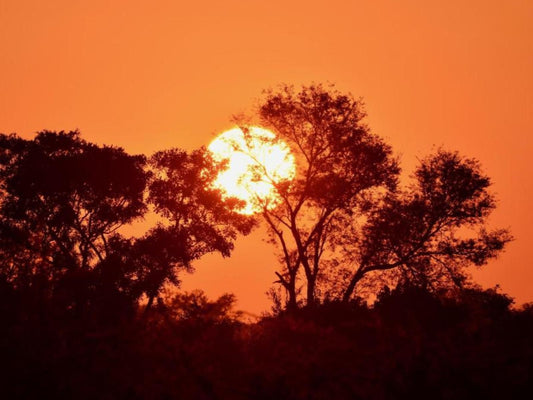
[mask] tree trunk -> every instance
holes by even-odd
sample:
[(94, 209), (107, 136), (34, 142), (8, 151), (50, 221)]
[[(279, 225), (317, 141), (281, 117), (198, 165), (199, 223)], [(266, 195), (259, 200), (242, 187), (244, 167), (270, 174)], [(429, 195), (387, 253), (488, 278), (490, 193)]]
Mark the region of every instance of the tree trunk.
[(314, 276), (308, 276), (307, 279), (307, 306), (310, 307), (314, 306), (316, 302), (315, 295), (315, 291), (316, 277)]
[(360, 268), (359, 268), (350, 281), (350, 282), (343, 294), (343, 299), (341, 300), (345, 303), (349, 302), (352, 295), (354, 291), (356, 285), (363, 276), (365, 274), (361, 271), (364, 269)]
[(294, 286), (292, 286), (292, 287), (288, 289), (288, 293), (287, 310), (289, 312), (297, 310), (297, 304), (296, 291)]
[(297, 268), (290, 268), (289, 271), (289, 281), (287, 286), (286, 284), (286, 288), (288, 295), (287, 310), (292, 311), (297, 310), (298, 306), (296, 288), (296, 280)]

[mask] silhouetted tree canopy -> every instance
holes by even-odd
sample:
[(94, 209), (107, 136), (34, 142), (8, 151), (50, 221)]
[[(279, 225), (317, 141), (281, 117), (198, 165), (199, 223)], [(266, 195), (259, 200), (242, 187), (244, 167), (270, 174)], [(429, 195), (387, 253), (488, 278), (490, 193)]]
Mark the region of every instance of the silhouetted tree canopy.
[[(217, 251), (228, 257), (237, 232), (247, 233), (253, 224), (250, 220), (231, 211), (237, 202), (232, 199), (222, 200), (219, 192), (209, 188), (217, 170), (204, 149), (189, 154), (177, 149), (156, 153), (148, 162), (144, 156), (127, 154), (122, 148), (98, 146), (81, 139), (78, 132), (57, 132), (42, 131), (31, 141), (13, 135), (0, 135), (0, 188), (2, 195), (0, 206), (0, 279), (16, 290), (26, 290), (40, 302), (51, 300), (58, 303), (58, 308), (78, 313), (96, 305), (104, 310), (128, 303), (130, 310), (144, 293), (148, 299), (148, 308), (166, 283), (179, 284), (178, 273), (183, 270), (192, 270), (191, 262), (210, 252)], [(141, 237), (125, 237), (119, 229), (144, 216), (150, 204), (163, 219)]]
[[(32, 140), (26, 140), (13, 135), (0, 137), (1, 162), (0, 171), (0, 182), (2, 193), (0, 208), (1, 221), (0, 240), (0, 271), (2, 279), (13, 285), (15, 289), (29, 290), (41, 301), (51, 298), (61, 301), (60, 307), (74, 308), (78, 311), (87, 305), (91, 292), (111, 289), (105, 285), (114, 285), (124, 296), (129, 289), (128, 274), (134, 272), (124, 269), (112, 271), (120, 266), (109, 261), (119, 249), (117, 245), (120, 241), (119, 228), (142, 216), (147, 209), (143, 197), (148, 174), (144, 170), (145, 156), (130, 156), (119, 148), (93, 145), (80, 138), (78, 132), (56, 132), (43, 131)], [(112, 282), (105, 281), (111, 274), (117, 279)]]
[(364, 122), (365, 113), (361, 101), (321, 85), (304, 86), (298, 91), (286, 84), (277, 90), (267, 91), (257, 110), (260, 123), (275, 132), (291, 147), (297, 163), (296, 179), (290, 183), (274, 184), (283, 201), (274, 210), (265, 206), (262, 214), (270, 230), (270, 239), (279, 246), (281, 270), (277, 272), (278, 282), (285, 291), (287, 306), (293, 309), (303, 301), (300, 291), (304, 288), (306, 304), (312, 305), (321, 300), (339, 298), (348, 302), (358, 287), (371, 285), (374, 295), (384, 283), (406, 279), (427, 286), (463, 285), (467, 277), (466, 268), (470, 264), (481, 265), (499, 253), (511, 238), (506, 230), (487, 231), (484, 225), (495, 204), (489, 190), (490, 180), (481, 172), (478, 162), (441, 150), (421, 161), (414, 174), (414, 183), (405, 188), (398, 185), (400, 169), (390, 146), (372, 132)]
[(215, 164), (205, 148), (189, 154), (179, 149), (156, 152), (149, 160), (153, 175), (150, 181), (148, 202), (154, 205), (155, 211), (163, 220), (136, 242), (132, 256), (139, 265), (140, 273), (147, 285), (146, 293), (149, 298), (149, 306), (165, 282), (179, 283), (177, 273), (180, 269), (192, 270), (191, 262), (210, 252), (218, 252), (226, 257), (230, 255), (237, 233), (247, 234), (253, 226), (254, 220), (234, 212), (239, 203), (236, 199), (223, 199), (220, 191), (212, 188), (211, 183), (216, 177), (220, 167)]
[[(294, 182), (281, 182), (277, 188), (283, 200), (278, 208), (265, 208), (262, 214), (281, 248), (283, 269), (277, 274), (288, 295), (288, 311), (279, 297), (278, 312), (245, 322), (230, 293), (211, 300), (202, 292), (164, 292), (165, 284), (179, 285), (180, 272), (193, 270), (193, 261), (212, 251), (229, 257), (237, 234), (250, 232), (254, 219), (233, 212), (241, 205), (237, 199), (224, 199), (211, 183), (223, 165), (215, 164), (204, 148), (190, 153), (177, 149), (158, 152), (150, 158), (128, 154), (121, 148), (89, 144), (76, 132), (40, 132), (31, 141), (14, 135), (0, 135), (0, 384), (3, 398), (148, 399), (278, 399), (282, 400), (434, 398), (439, 399), (519, 398), (531, 390), (533, 347), (533, 307), (511, 308), (513, 300), (496, 288), (484, 290), (468, 283), (466, 268), (496, 256), (510, 238), (507, 230), (488, 230), (485, 225), (495, 203), (478, 162), (442, 150), (420, 161), (409, 186), (399, 186), (399, 170), (390, 148), (362, 123), (361, 103), (332, 90), (313, 85), (297, 93), (291, 88), (269, 93), (261, 115), (290, 144), (297, 158), (299, 174)], [(127, 237), (123, 228), (151, 212), (158, 222), (139, 237)], [(364, 286), (370, 287), (377, 300), (371, 306), (361, 297)], [(301, 307), (300, 284), (304, 283), (308, 307)]]
[(351, 296), (357, 283), (371, 273), (391, 271), (388, 278), (415, 283), (428, 289), (436, 289), (455, 285), (461, 287), (468, 279), (466, 268), (471, 265), (481, 266), (499, 253), (511, 238), (508, 232), (503, 229), (488, 231), (484, 225), (495, 205), (494, 198), (488, 191), (490, 179), (481, 173), (478, 161), (463, 158), (456, 153), (440, 151), (421, 161), (414, 174), (415, 181), (408, 189), (389, 192), (378, 207), (374, 207), (368, 214), (367, 220), (358, 232), (350, 231), (353, 235), (342, 235), (341, 241), (345, 250), (350, 252), (346, 255), (353, 263), (348, 284), (343, 294), (345, 301)]

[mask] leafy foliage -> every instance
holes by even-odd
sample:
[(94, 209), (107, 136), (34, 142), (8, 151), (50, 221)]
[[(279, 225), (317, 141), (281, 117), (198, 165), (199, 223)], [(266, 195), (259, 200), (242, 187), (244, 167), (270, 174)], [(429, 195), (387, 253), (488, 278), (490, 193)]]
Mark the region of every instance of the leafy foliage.
[(343, 229), (347, 217), (356, 218), (365, 212), (369, 196), (376, 191), (395, 187), (399, 170), (396, 162), (391, 156), (391, 149), (378, 137), (372, 134), (362, 121), (365, 115), (361, 102), (334, 90), (328, 90), (320, 85), (313, 85), (296, 92), (292, 86), (283, 86), (278, 92), (268, 91), (258, 111), (261, 123), (275, 132), (291, 147), (297, 163), (296, 177), (289, 188), (278, 188), (283, 201), (279, 207), (273, 210), (264, 209), (263, 215), (270, 229), (273, 240), (279, 243), (282, 251), (282, 270), (278, 272), (279, 282), (288, 292), (288, 305), (293, 308), (297, 305), (298, 277), (302, 269), (305, 278), (307, 302), (312, 305), (315, 300), (317, 282), (320, 278), (325, 258), (332, 256), (336, 249), (333, 233)]
[[(176, 149), (157, 153), (147, 162), (146, 157), (129, 155), (123, 149), (89, 143), (80, 138), (79, 132), (55, 132), (43, 131), (30, 141), (14, 135), (0, 135), (0, 188), (2, 195), (0, 206), (0, 279), (16, 290), (26, 290), (36, 301), (57, 303), (57, 308), (80, 313), (88, 307), (98, 309), (106, 314), (116, 306), (117, 314), (126, 304), (131, 311), (143, 293), (148, 296), (148, 308), (166, 283), (179, 285), (178, 272), (192, 269), (191, 262), (210, 252), (217, 251), (226, 256), (230, 255), (237, 232), (247, 233), (252, 227), (251, 221), (233, 212), (235, 199), (222, 200), (219, 192), (210, 187), (216, 168), (205, 151), (197, 151), (190, 154)], [(119, 229), (145, 215), (150, 203), (165, 220), (139, 238), (126, 238)]]
[(227, 258), (233, 248), (233, 242), (238, 233), (248, 234), (254, 225), (254, 220), (234, 212), (240, 202), (235, 199), (223, 199), (220, 191), (213, 188), (212, 184), (220, 167), (213, 161), (208, 152), (203, 149), (188, 154), (179, 148), (155, 153), (150, 160), (153, 176), (149, 184), (149, 203), (154, 205), (155, 211), (165, 219), (136, 242), (133, 252), (133, 262), (139, 263), (140, 273), (147, 285), (146, 290), (150, 305), (166, 282), (178, 284), (178, 270), (185, 269), (191, 271), (191, 262), (210, 252), (218, 252)]
[[(486, 220), (496, 203), (488, 190), (491, 181), (482, 172), (477, 161), (441, 150), (421, 161), (414, 174), (414, 182), (408, 189), (398, 185), (400, 169), (390, 147), (363, 123), (365, 115), (361, 101), (320, 85), (310, 85), (297, 91), (291, 86), (282, 86), (276, 91), (268, 90), (257, 112), (261, 123), (275, 131), (291, 148), (297, 160), (297, 176), (290, 185), (278, 186), (278, 191), (283, 200), (276, 209), (263, 208), (263, 216), (270, 230), (270, 240), (279, 246), (281, 270), (277, 272), (278, 282), (285, 291), (287, 307), (293, 309), (303, 303), (300, 284), (305, 290), (305, 300), (308, 306), (327, 299), (350, 300), (357, 288), (370, 287), (374, 295), (382, 284), (408, 280), (427, 287), (441, 288), (452, 285), (464, 285), (467, 279), (466, 267), (473, 264), (479, 266), (496, 256), (512, 238), (505, 229), (489, 231), (485, 228)], [(279, 300), (280, 294), (274, 291), (274, 297)]]
[[(41, 301), (50, 298), (60, 301), (61, 306), (78, 310), (86, 306), (91, 292), (97, 292), (109, 283), (125, 295), (129, 288), (124, 278), (128, 271), (116, 270), (117, 266), (109, 262), (119, 250), (120, 236), (117, 232), (119, 228), (142, 216), (146, 210), (143, 196), (148, 175), (144, 170), (145, 156), (130, 156), (120, 148), (96, 146), (81, 139), (78, 132), (53, 132), (45, 131), (38, 134), (34, 140), (25, 140), (13, 135), (0, 137), (1, 152), (0, 183), (3, 194), (0, 209), (2, 219), (0, 233), (0, 272), (2, 279), (20, 290), (28, 290)], [(116, 279), (113, 283), (105, 281), (112, 273)]]
[(350, 237), (344, 237), (346, 247), (351, 253), (356, 266), (344, 295), (346, 300), (350, 297), (356, 284), (368, 274), (375, 271), (392, 271), (391, 276), (401, 280), (406, 280), (424, 287), (437, 289), (453, 285), (462, 286), (467, 280), (466, 267), (473, 264), (479, 266), (485, 264), (489, 258), (495, 257), (512, 238), (506, 230), (487, 231), (483, 225), (495, 206), (493, 196), (487, 191), (491, 181), (481, 173), (479, 165), (475, 160), (464, 159), (456, 153), (440, 151), (421, 162), (414, 175), (415, 183), (406, 191), (395, 191), (388, 194), (380, 205), (372, 210), (355, 241)]
[[(204, 149), (189, 153), (176, 149), (158, 152), (148, 159), (115, 147), (99, 146), (81, 139), (78, 132), (41, 132), (31, 141), (12, 135), (0, 135), (0, 355), (2, 362), (0, 384), (6, 398), (263, 399), (504, 398), (518, 398), (531, 389), (533, 317), (532, 305), (512, 310), (512, 299), (495, 289), (482, 290), (468, 282), (467, 266), (480, 266), (497, 255), (511, 238), (507, 230), (487, 230), (487, 219), (496, 204), (478, 162), (441, 150), (421, 161), (407, 187), (399, 186), (399, 169), (390, 147), (366, 128), (361, 101), (314, 84), (297, 92), (289, 86), (268, 93), (258, 112), (263, 124), (275, 130), (291, 147), (299, 163), (296, 180), (275, 183), (283, 202), (276, 208), (265, 206), (262, 215), (281, 251), (282, 269), (276, 274), (287, 295), (287, 308), (277, 296), (277, 312), (251, 323), (242, 322), (244, 313), (234, 310), (235, 297), (229, 293), (210, 301), (203, 292), (175, 293), (162, 300), (165, 284), (179, 285), (179, 273), (193, 270), (193, 261), (212, 251), (229, 257), (237, 234), (252, 230), (254, 220), (234, 212), (240, 205), (238, 200), (225, 198), (211, 185), (220, 168)], [(125, 237), (121, 228), (144, 216), (151, 207), (160, 221), (140, 237)], [(367, 284), (378, 297), (372, 307), (363, 300), (360, 289)], [(299, 308), (303, 281), (308, 307)]]

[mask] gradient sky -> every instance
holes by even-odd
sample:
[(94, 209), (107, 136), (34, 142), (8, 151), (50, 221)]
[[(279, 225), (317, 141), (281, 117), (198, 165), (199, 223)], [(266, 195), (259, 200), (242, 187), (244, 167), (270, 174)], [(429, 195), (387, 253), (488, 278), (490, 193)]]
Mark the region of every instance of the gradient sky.
[[(62, 130), (79, 129), (86, 140), (125, 147), (130, 153), (148, 153), (176, 146), (190, 150), (209, 143), (216, 134), (230, 127), (230, 115), (249, 110), (264, 89), (280, 83), (334, 82), (340, 90), (364, 97), (369, 115), (367, 121), (373, 131), (391, 143), (400, 158), (407, 175), (419, 159), (440, 146), (480, 160), (485, 172), (492, 178), (499, 205), (490, 221), (493, 227), (509, 227), (516, 239), (500, 257), (475, 274), (476, 280), (486, 286), (498, 284), (519, 303), (533, 300), (533, 270), (530, 259), (533, 246), (533, 223), (530, 199), (533, 194), (533, 0), (351, 1), (230, 0), (226, 1), (53, 1), (0, 0), (0, 132), (15, 132), (28, 139), (41, 129)], [(240, 308), (258, 313), (270, 304), (264, 294), (274, 279), (275, 260), (270, 246), (262, 241), (262, 229), (238, 241), (232, 259), (223, 260), (213, 254), (196, 263), (197, 274), (183, 277), (185, 289), (201, 288), (213, 297), (225, 292), (237, 293)]]

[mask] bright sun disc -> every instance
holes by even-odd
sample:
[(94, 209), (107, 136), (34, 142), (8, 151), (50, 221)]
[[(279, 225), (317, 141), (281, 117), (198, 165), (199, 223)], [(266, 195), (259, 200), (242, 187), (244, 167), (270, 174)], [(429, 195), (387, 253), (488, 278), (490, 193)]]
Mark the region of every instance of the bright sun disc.
[(216, 162), (228, 160), (228, 168), (220, 172), (215, 181), (214, 186), (222, 190), (225, 197), (235, 197), (246, 202), (245, 206), (239, 210), (240, 213), (250, 215), (261, 211), (265, 206), (270, 209), (276, 206), (281, 199), (275, 186), (280, 183), (292, 180), (295, 174), (294, 158), (286, 144), (277, 138), (275, 134), (268, 130), (258, 127), (249, 127), (244, 131), (240, 128), (236, 127), (221, 134), (214, 139), (208, 147)]

